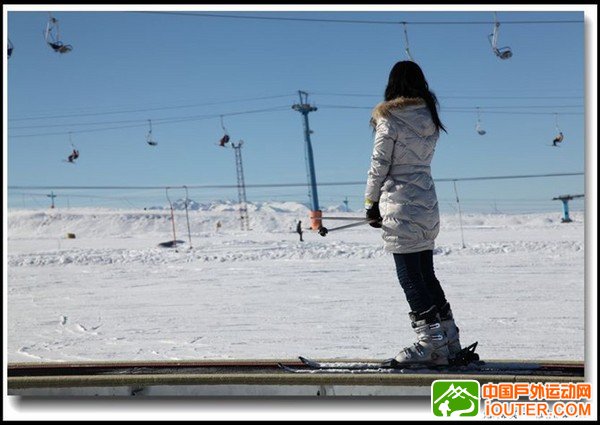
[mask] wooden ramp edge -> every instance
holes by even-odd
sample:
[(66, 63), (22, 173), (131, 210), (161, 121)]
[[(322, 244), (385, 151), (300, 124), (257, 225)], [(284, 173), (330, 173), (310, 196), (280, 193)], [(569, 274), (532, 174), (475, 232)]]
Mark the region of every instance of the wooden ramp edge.
[[(301, 361), (285, 359), (279, 360), (262, 360), (140, 361), (131, 362), (13, 363), (8, 365), (8, 395), (85, 395), (234, 395), (328, 395), (428, 395), (432, 381), (439, 379), (465, 379), (478, 380), (481, 384), (491, 382), (584, 382), (584, 364), (580, 361), (535, 361), (495, 360), (484, 363), (491, 366), (485, 370), (443, 371), (412, 371), (402, 372), (368, 373), (351, 371), (331, 373), (303, 370), (299, 373), (291, 373), (280, 368), (278, 364), (303, 368)], [(362, 359), (340, 360), (335, 358), (335, 362), (376, 361)]]

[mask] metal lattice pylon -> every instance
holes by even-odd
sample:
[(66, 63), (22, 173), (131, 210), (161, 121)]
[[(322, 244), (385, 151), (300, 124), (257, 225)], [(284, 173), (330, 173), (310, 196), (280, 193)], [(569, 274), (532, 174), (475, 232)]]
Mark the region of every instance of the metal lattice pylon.
[(240, 224), (242, 230), (250, 230), (249, 225), (249, 220), (247, 208), (247, 203), (244, 177), (242, 159), (241, 152), (241, 148), (243, 143), (244, 142), (240, 140), (237, 144), (233, 143), (231, 145), (235, 152), (237, 178), (238, 196), (239, 202)]

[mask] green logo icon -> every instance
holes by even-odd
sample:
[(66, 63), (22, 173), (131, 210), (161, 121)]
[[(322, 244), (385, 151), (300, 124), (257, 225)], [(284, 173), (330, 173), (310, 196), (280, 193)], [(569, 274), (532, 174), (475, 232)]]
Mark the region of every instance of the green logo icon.
[(478, 381), (470, 380), (435, 380), (432, 385), (432, 389), (431, 404), (432, 412), (435, 416), (448, 417), (471, 416), (477, 416), (479, 411), (480, 393), (480, 386)]

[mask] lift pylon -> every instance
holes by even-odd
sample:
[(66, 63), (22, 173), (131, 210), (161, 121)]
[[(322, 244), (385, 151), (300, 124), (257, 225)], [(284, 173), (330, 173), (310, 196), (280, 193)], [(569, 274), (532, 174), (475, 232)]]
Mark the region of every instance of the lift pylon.
[(308, 114), (311, 112), (317, 111), (317, 107), (311, 106), (308, 102), (308, 93), (302, 91), (298, 91), (300, 100), (300, 103), (292, 105), (292, 108), (302, 114), (303, 118), (306, 163), (310, 189), (309, 194), (311, 205), (310, 219), (311, 219), (311, 230), (317, 230), (322, 227), (321, 219), (322, 213), (319, 207), (315, 170), (314, 163), (312, 146), (310, 136), (311, 132), (309, 125)]
[(572, 222), (572, 220), (569, 216), (569, 211), (568, 202), (571, 200), (584, 197), (583, 193), (577, 195), (563, 195), (556, 197), (555, 197), (551, 200), (558, 200), (562, 201), (563, 207), (563, 217), (561, 220), (562, 223), (567, 223)]

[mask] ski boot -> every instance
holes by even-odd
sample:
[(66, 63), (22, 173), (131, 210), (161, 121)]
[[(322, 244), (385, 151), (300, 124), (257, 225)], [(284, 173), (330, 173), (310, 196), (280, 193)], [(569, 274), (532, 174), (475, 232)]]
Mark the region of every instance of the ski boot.
[(440, 308), (440, 312), (441, 324), (443, 329), (446, 334), (448, 341), (449, 360), (452, 361), (462, 349), (459, 339), (459, 328), (457, 327), (453, 318), (452, 310), (450, 309), (450, 305), (447, 301), (446, 304)]
[(412, 326), (418, 337), (418, 341), (411, 346), (405, 348), (397, 354), (395, 358), (389, 360), (390, 367), (400, 368), (408, 366), (444, 366), (449, 364), (448, 339), (443, 330), (437, 308), (433, 305), (430, 309), (420, 313), (412, 312), (408, 313), (412, 323)]

